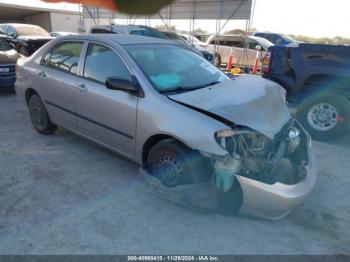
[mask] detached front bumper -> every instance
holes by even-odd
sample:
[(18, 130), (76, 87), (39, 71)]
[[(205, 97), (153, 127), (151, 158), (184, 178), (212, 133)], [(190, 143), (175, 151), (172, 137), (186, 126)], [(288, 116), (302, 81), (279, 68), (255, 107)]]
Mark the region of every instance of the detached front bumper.
[(247, 215), (262, 217), (264, 218), (277, 220), (282, 218), (289, 214), (292, 210), (302, 203), (312, 190), (315, 184), (317, 176), (317, 171), (315, 157), (311, 144), (311, 139), (308, 137), (308, 157), (309, 161), (306, 167), (306, 175), (304, 179), (298, 183), (293, 185), (288, 185), (277, 182), (271, 185), (267, 184), (241, 176), (236, 176), (240, 184), (243, 194), (243, 201), (239, 213)]

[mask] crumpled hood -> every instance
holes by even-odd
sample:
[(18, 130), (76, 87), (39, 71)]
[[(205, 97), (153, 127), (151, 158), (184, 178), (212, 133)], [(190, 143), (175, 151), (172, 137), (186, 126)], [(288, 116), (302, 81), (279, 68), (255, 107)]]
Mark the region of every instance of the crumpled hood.
[(0, 50), (0, 65), (3, 64), (16, 64), (17, 60), (22, 56), (19, 53), (12, 49), (11, 50), (3, 51)]
[(169, 96), (170, 99), (214, 114), (233, 122), (234, 124), (246, 126), (259, 132), (272, 139), (290, 119), (290, 114), (284, 100), (282, 88), (277, 84), (271, 81), (264, 79), (259, 76), (245, 75), (231, 80), (227, 80), (221, 83), (205, 88), (189, 92), (172, 95)]

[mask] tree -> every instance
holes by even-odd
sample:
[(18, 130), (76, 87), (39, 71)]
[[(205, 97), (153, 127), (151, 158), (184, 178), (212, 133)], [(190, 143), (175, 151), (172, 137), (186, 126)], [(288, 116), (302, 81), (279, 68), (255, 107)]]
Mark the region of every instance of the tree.
[(165, 31), (176, 31), (176, 26), (172, 25), (169, 27), (164, 24), (156, 26), (155, 27), (155, 28), (162, 31), (162, 30)]
[(197, 28), (193, 31), (196, 33), (200, 33), (204, 34), (208, 32), (207, 31), (203, 29), (199, 28)]

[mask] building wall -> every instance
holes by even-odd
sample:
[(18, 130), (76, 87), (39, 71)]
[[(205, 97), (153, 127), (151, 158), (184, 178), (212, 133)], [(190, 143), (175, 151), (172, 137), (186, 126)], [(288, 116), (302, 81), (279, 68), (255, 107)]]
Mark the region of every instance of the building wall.
[(32, 24), (40, 26), (46, 30), (49, 31), (51, 31), (50, 18), (50, 14), (46, 12), (42, 12), (42, 13), (35, 14), (33, 15), (25, 16), (23, 20), (24, 20), (24, 23)]
[(51, 26), (51, 30), (49, 31), (63, 31), (67, 32), (80, 33), (82, 29), (82, 27), (80, 24), (80, 16), (77, 14), (73, 14), (57, 13), (51, 12), (50, 15)]

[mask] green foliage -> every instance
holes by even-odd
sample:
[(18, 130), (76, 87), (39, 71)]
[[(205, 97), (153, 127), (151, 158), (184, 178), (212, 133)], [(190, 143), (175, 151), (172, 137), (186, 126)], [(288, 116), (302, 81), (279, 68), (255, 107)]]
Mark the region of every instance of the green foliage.
[(207, 33), (207, 31), (205, 30), (200, 28), (196, 28), (194, 31), (194, 32), (199, 33)]
[(300, 35), (291, 35), (293, 39), (303, 42), (313, 43), (324, 44), (341, 44), (350, 45), (350, 38), (346, 38), (338, 36), (333, 38), (322, 37), (320, 38), (306, 36)]
[(162, 30), (165, 31), (176, 31), (176, 26), (174, 25), (169, 26), (171, 27), (167, 27), (167, 26), (163, 24), (161, 25), (155, 26), (155, 28), (162, 31)]

